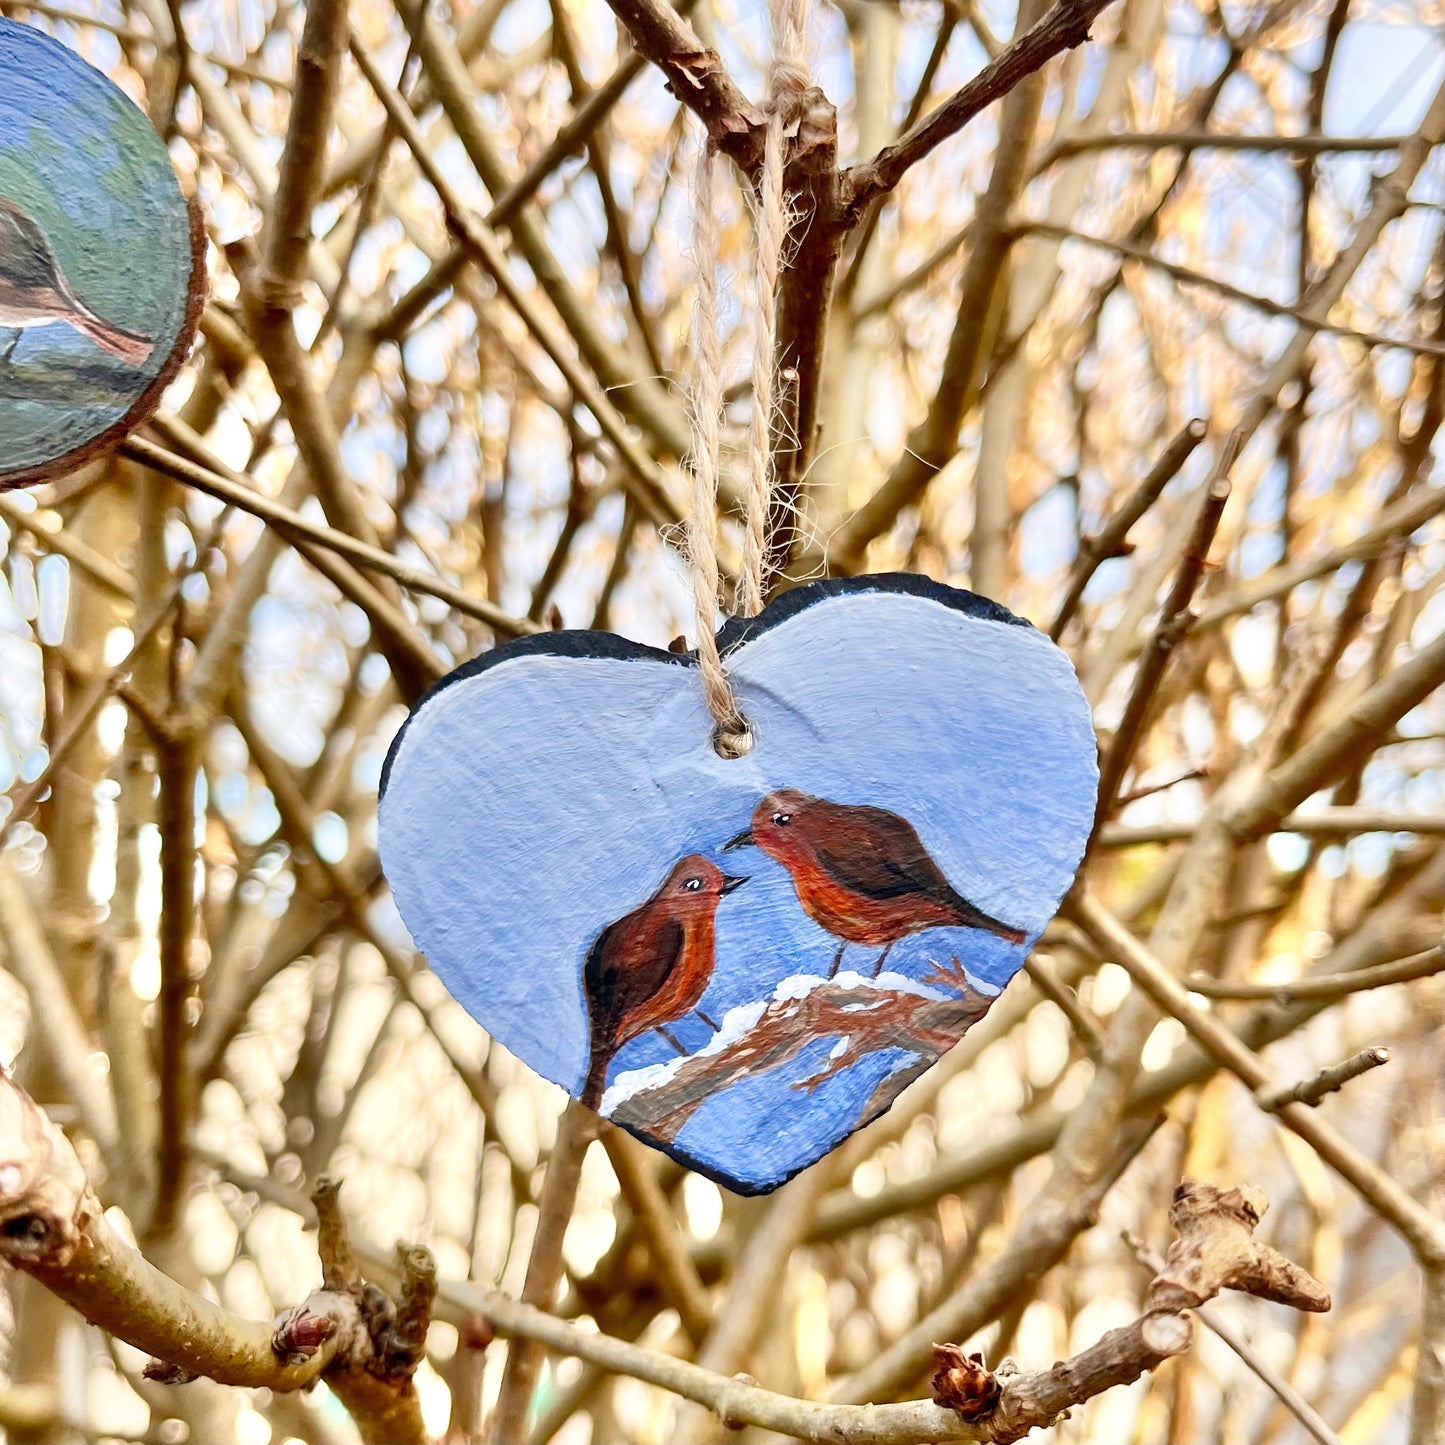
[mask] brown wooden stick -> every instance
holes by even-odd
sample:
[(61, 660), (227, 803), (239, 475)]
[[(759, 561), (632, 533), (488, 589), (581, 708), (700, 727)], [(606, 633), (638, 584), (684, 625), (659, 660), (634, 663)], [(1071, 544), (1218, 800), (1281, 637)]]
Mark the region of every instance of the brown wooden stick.
[(1074, 564), (1065, 596), (1049, 629), (1050, 637), (1058, 641), (1076, 610), (1084, 592), (1101, 564), (1130, 550), (1127, 538), (1130, 530), (1154, 504), (1170, 481), (1176, 476), (1207, 434), (1208, 422), (1201, 418), (1190, 419), (1168, 444), (1133, 492), (1123, 500), (1096, 534), (1080, 542), (1079, 555)]
[[(260, 492), (240, 475), (193, 462), (143, 438), (134, 438), (124, 444), (125, 455), (153, 469), (259, 517), (295, 544), (310, 543), (336, 553), (361, 566), (388, 577), (410, 590), (437, 597), (464, 615), (472, 616), (505, 636), (521, 636), (540, 629), (525, 619), (513, 618), (496, 605), (434, 575), (400, 561), (377, 546), (320, 523), (314, 522)], [(177, 429), (177, 435), (185, 439), (185, 431)]]
[(1094, 836), (1113, 810), (1115, 797), (1133, 759), (1135, 747), (1149, 709), (1169, 661), (1192, 621), (1190, 606), (1206, 568), (1208, 553), (1231, 491), (1229, 472), (1244, 440), (1237, 432), (1224, 444), (1213, 476), (1205, 489), (1198, 513), (1156, 628), (1138, 664), (1124, 713), (1101, 763)]
[(1391, 671), (1355, 702), (1344, 718), (1322, 731), (1272, 769), (1248, 798), (1231, 812), (1228, 825), (1236, 838), (1254, 839), (1277, 827), (1281, 819), (1316, 791), (1334, 781), (1352, 761), (1363, 758), (1389, 734), (1401, 718), (1445, 682), (1445, 632), (1425, 644), (1409, 661)]
[[(539, 1203), (539, 1215), (522, 1294), (523, 1301), (543, 1309), (551, 1304), (561, 1275), (563, 1238), (572, 1213), (584, 1157), (600, 1126), (596, 1114), (574, 1100), (570, 1100), (562, 1114)], [(498, 1399), (488, 1425), (487, 1439), (494, 1445), (509, 1445), (523, 1434), (545, 1351), (541, 1342), (530, 1340), (514, 1345), (509, 1352)]]
[(1388, 1062), (1391, 1056), (1390, 1049), (1376, 1046), (1362, 1051), (1339, 1063), (1321, 1070), (1314, 1076), (1288, 1088), (1266, 1091), (1256, 1095), (1256, 1103), (1267, 1112), (1276, 1112), (1287, 1104), (1296, 1103), (1314, 1107), (1327, 1095), (1338, 1090), (1355, 1078)]
[[(1121, 964), (1161, 1010), (1179, 1020), (1193, 1037), (1254, 1092), (1270, 1087), (1272, 1082), (1264, 1065), (1231, 1031), (1190, 1003), (1187, 991), (1139, 941), (1088, 892), (1066, 899), (1065, 908), (1110, 956)], [(1445, 1262), (1445, 1227), (1393, 1179), (1302, 1103), (1287, 1103), (1280, 1106), (1276, 1115), (1357, 1189), (1363, 1199), (1404, 1236), (1424, 1264), (1435, 1266)]]
[(1427, 338), (1391, 336), (1361, 330), (1330, 321), (1316, 311), (1307, 311), (1299, 306), (1279, 302), (1158, 256), (1146, 247), (1078, 231), (1072, 228), (1039, 221), (1022, 224), (1018, 233), (1078, 242), (1111, 251), (1123, 257), (1149, 266), (1183, 284), (1210, 290), (1230, 301), (1239, 302), (1268, 315), (1292, 319), (1309, 330), (1347, 336), (1367, 347), (1394, 347), (1424, 355), (1445, 355), (1445, 345)]
[[(69, 1143), (12, 1081), (0, 1078), (0, 1254), (55, 1289), (91, 1319), (182, 1371), (281, 1390), (293, 1389), (324, 1375), (353, 1412), (367, 1442), (424, 1440), (410, 1372), (433, 1276), (428, 1262), (402, 1251), (402, 1310), (386, 1309), (362, 1285), (332, 1184), (320, 1185), (316, 1197), (327, 1288), (268, 1326), (252, 1324), (183, 1290), (118, 1241), (106, 1224)], [(539, 1349), (548, 1346), (664, 1386), (713, 1409), (725, 1424), (766, 1426), (809, 1441), (1012, 1441), (1114, 1384), (1125, 1383), (1190, 1343), (1178, 1315), (1230, 1287), (1310, 1310), (1328, 1309), (1328, 1296), (1309, 1275), (1251, 1236), (1265, 1205), (1257, 1190), (1223, 1190), (1185, 1180), (1177, 1192), (1171, 1219), (1179, 1235), (1149, 1292), (1144, 1316), (1071, 1360), (1042, 1374), (1001, 1376), (989, 1410), (973, 1417), (921, 1402), (892, 1407), (823, 1405), (784, 1397), (648, 1350), (583, 1331), (525, 1303), (467, 1285), (443, 1286), (443, 1293), (498, 1329)], [(378, 1341), (404, 1337), (402, 1373), (377, 1349)]]
[(640, 1223), (658, 1269), (665, 1292), (682, 1319), (683, 1326), (696, 1344), (701, 1344), (710, 1329), (712, 1311), (708, 1296), (681, 1236), (677, 1219), (655, 1175), (652, 1156), (643, 1146), (619, 1129), (604, 1125), (601, 1137), (623, 1192)]
[(608, 0), (611, 7), (639, 50), (665, 73), (670, 92), (704, 121), (713, 145), (736, 162), (751, 179), (763, 162), (763, 115), (737, 86), (715, 50), (705, 47), (691, 27), (666, 0)]
[(846, 214), (854, 223), (876, 197), (894, 188), (912, 167), (994, 101), (1007, 94), (1056, 55), (1087, 40), (1091, 24), (1111, 0), (1062, 0), (974, 77), (899, 140), (881, 149), (875, 157), (845, 172)]
[[(383, 1292), (362, 1282), (332, 1187), (326, 1184), (317, 1200), (327, 1281), (322, 1288), (269, 1324), (245, 1319), (184, 1288), (119, 1238), (106, 1219), (70, 1142), (11, 1078), (0, 1073), (0, 1258), (33, 1277), (96, 1325), (162, 1362), (150, 1377), (177, 1384), (201, 1376), (229, 1385), (285, 1391), (308, 1388), (323, 1376), (351, 1412), (367, 1445), (426, 1445), (427, 1438), (412, 1377), (420, 1356), (381, 1352), (399, 1315)], [(403, 1316), (408, 1341), (418, 1335), (430, 1266), (422, 1251), (409, 1254), (411, 1286), (403, 1295)]]
[(1433, 975), (1445, 970), (1445, 949), (1436, 947), (1391, 962), (1345, 974), (1306, 977), (1279, 984), (1226, 982), (1191, 974), (1184, 982), (1189, 991), (1206, 997), (1230, 1000), (1269, 999), (1286, 1006), (1298, 999), (1327, 999)]

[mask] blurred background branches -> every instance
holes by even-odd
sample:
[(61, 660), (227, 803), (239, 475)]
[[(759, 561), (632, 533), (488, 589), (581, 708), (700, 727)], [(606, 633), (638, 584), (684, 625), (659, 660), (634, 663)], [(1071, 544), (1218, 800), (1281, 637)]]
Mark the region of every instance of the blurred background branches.
[[(1046, 1372), (1067, 1359), (1071, 1414), (1036, 1439), (1407, 1441), (1445, 1439), (1441, 920), (1445, 794), (1445, 457), (1445, 49), (1439, 0), (844, 1), (817, 7), (787, 173), (796, 217), (780, 292), (771, 581), (904, 568), (993, 595), (1061, 640), (1094, 710), (1106, 787), (1081, 884), (1002, 999), (891, 1111), (768, 1200), (738, 1200), (595, 1120), (486, 1039), (415, 955), (379, 875), (374, 817), (381, 760), (410, 703), (452, 665), (508, 638), (554, 625), (608, 627), (662, 647), (691, 626), (678, 523), (688, 498), (689, 159), (704, 124), (732, 162), (721, 221), (728, 400), (719, 519), (726, 594), (736, 578), (749, 421), (749, 185), (761, 160), (766, 7), (701, 0), (312, 0), (0, 0), (4, 14), (59, 34), (146, 109), (207, 218), (212, 289), (196, 351), (153, 424), (110, 460), (0, 502), (0, 1024), (3, 1251), (0, 1426), (10, 1441), (698, 1441), (721, 1438), (993, 1439), (1049, 1419)], [(1273, 1203), (1257, 1237), (1320, 1280), (1334, 1307), (1320, 1315), (1236, 1292), (1206, 1305), (1192, 1341), (1157, 1318), (1180, 1176), (1261, 1185)], [(175, 1325), (190, 1312), (239, 1354), (178, 1358)], [(968, 1355), (1020, 1368), (979, 1384)], [(84, 1283), (121, 1280), (119, 1314)]]

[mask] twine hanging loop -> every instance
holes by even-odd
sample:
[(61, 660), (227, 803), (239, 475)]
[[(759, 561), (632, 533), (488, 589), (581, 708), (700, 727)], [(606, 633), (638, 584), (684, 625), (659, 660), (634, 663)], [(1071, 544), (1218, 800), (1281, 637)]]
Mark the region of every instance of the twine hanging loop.
[[(769, 75), (764, 156), (754, 201), (757, 260), (752, 365), (753, 405), (749, 433), (745, 523), (737, 597), (739, 615), (754, 616), (764, 607), (768, 521), (774, 488), (775, 368), (778, 280), (792, 219), (785, 195), (785, 134), (810, 83), (805, 47), (810, 0), (770, 0), (773, 48)], [(752, 736), (721, 659), (713, 629), (717, 605), (716, 506), (724, 396), (722, 349), (718, 333), (717, 268), (719, 223), (717, 200), (719, 161), (711, 145), (704, 139), (694, 185), (694, 257), (698, 273), (697, 301), (694, 312), (695, 376), (691, 398), (694, 433), (691, 461), (693, 488), (688, 534), (696, 616), (698, 656), (706, 703), (715, 722), (714, 747), (725, 757), (740, 757), (752, 748)]]
[(722, 756), (736, 759), (752, 749), (749, 726), (739, 707), (722, 662), (714, 630), (719, 587), (719, 571), (716, 550), (716, 503), (723, 411), (723, 360), (718, 328), (717, 270), (719, 223), (717, 212), (717, 155), (704, 138), (694, 182), (694, 259), (699, 274), (693, 321), (695, 358), (691, 405), (693, 433), (690, 465), (693, 481), (687, 536), (694, 596), (699, 667), (706, 705), (716, 724), (713, 745)]

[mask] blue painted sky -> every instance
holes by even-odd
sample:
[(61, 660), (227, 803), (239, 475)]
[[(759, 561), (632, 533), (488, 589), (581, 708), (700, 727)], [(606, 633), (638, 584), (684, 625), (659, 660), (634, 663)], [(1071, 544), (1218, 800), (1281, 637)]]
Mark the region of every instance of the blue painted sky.
[[(799, 974), (826, 975), (837, 944), (802, 913), (785, 870), (756, 849), (720, 852), (767, 792), (786, 785), (837, 801), (881, 806), (906, 816), (956, 888), (980, 908), (1036, 936), (1066, 889), (1093, 815), (1095, 742), (1068, 660), (1034, 629), (971, 618), (924, 598), (870, 592), (823, 600), (749, 644), (732, 659), (739, 697), (756, 730), (757, 747), (743, 760), (715, 754), (695, 672), (660, 662), (530, 656), (500, 665), (439, 692), (408, 725), (381, 807), (381, 859), (411, 933), (449, 989), (497, 1038), (545, 1076), (574, 1089), (586, 1065), (587, 1033), (579, 976), (587, 950), (601, 929), (648, 899), (678, 858), (696, 850), (750, 879), (719, 906), (716, 971), (701, 1006), (715, 1021)], [(876, 1058), (847, 1071), (810, 1097), (790, 1086), (818, 1069), (817, 1049), (787, 1068), (729, 1092), (730, 1108), (701, 1110), (678, 1143), (710, 1167), (748, 1175), (735, 1150), (756, 1155), (761, 1178), (783, 1177), (820, 1152), (819, 1133), (841, 1138), (884, 1071)], [(956, 954), (984, 988), (1000, 989), (1020, 966), (1027, 950), (973, 930), (936, 930), (898, 942), (886, 966), (914, 980)], [(620, 1051), (609, 1077), (676, 1056), (655, 1032)], [(712, 1032), (695, 1017), (675, 1029), (689, 1050), (703, 1046)], [(879, 950), (850, 945), (843, 967), (869, 973)]]

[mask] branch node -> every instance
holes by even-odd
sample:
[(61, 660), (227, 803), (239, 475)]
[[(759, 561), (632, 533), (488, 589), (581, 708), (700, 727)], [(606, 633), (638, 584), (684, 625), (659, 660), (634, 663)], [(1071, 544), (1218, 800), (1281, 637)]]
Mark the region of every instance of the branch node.
[(1273, 1113), (1293, 1103), (1314, 1107), (1330, 1094), (1337, 1091), (1353, 1079), (1388, 1062), (1392, 1054), (1387, 1047), (1376, 1046), (1363, 1051), (1335, 1065), (1324, 1068), (1312, 1077), (1288, 1088), (1275, 1090), (1262, 1089), (1255, 1092), (1255, 1101), (1262, 1110)]
[(981, 1353), (966, 1354), (959, 1345), (935, 1342), (932, 1347), (938, 1368), (932, 1378), (931, 1387), (934, 1402), (944, 1408), (952, 1410), (965, 1420), (976, 1420), (994, 1410), (1001, 1393), (1001, 1387), (994, 1373), (987, 1368)]
[(1252, 1236), (1268, 1206), (1263, 1192), (1250, 1184), (1227, 1190), (1187, 1178), (1177, 1187), (1169, 1218), (1178, 1236), (1171, 1246), (1164, 1267), (1149, 1288), (1148, 1303), (1150, 1313), (1194, 1308), (1227, 1287), (1313, 1312), (1323, 1312), (1331, 1307), (1330, 1295), (1307, 1272)]
[[(19, 1268), (63, 1268), (70, 1262), (90, 1221), (102, 1212), (77, 1155), (54, 1121), (18, 1087), (0, 1089), (0, 1257)], [(7, 1078), (0, 1068), (0, 1080)]]
[[(436, 1264), (429, 1250), (422, 1247), (398, 1245), (397, 1252), (401, 1283), (395, 1304), (379, 1291), (375, 1291), (386, 1305), (383, 1325), (372, 1330), (375, 1352), (374, 1372), (389, 1380), (402, 1380), (414, 1373), (423, 1356), (437, 1284)], [(374, 1286), (367, 1286), (368, 1302)], [(381, 1316), (368, 1316), (368, 1325), (374, 1317), (380, 1322)]]
[(1181, 1354), (1189, 1348), (1192, 1338), (1192, 1328), (1188, 1318), (1172, 1312), (1150, 1313), (1143, 1318), (1141, 1329), (1141, 1338), (1146, 1346), (1158, 1355), (1166, 1357)]
[(201, 1377), (198, 1373), (158, 1358), (151, 1358), (142, 1369), (142, 1376), (147, 1380), (167, 1386), (177, 1386), (190, 1383)]
[(324, 1307), (324, 1297), (312, 1296), (309, 1300), (284, 1312), (278, 1317), (272, 1339), (272, 1347), (277, 1356), (286, 1363), (297, 1363), (313, 1356), (336, 1330), (336, 1321), (329, 1309)]

